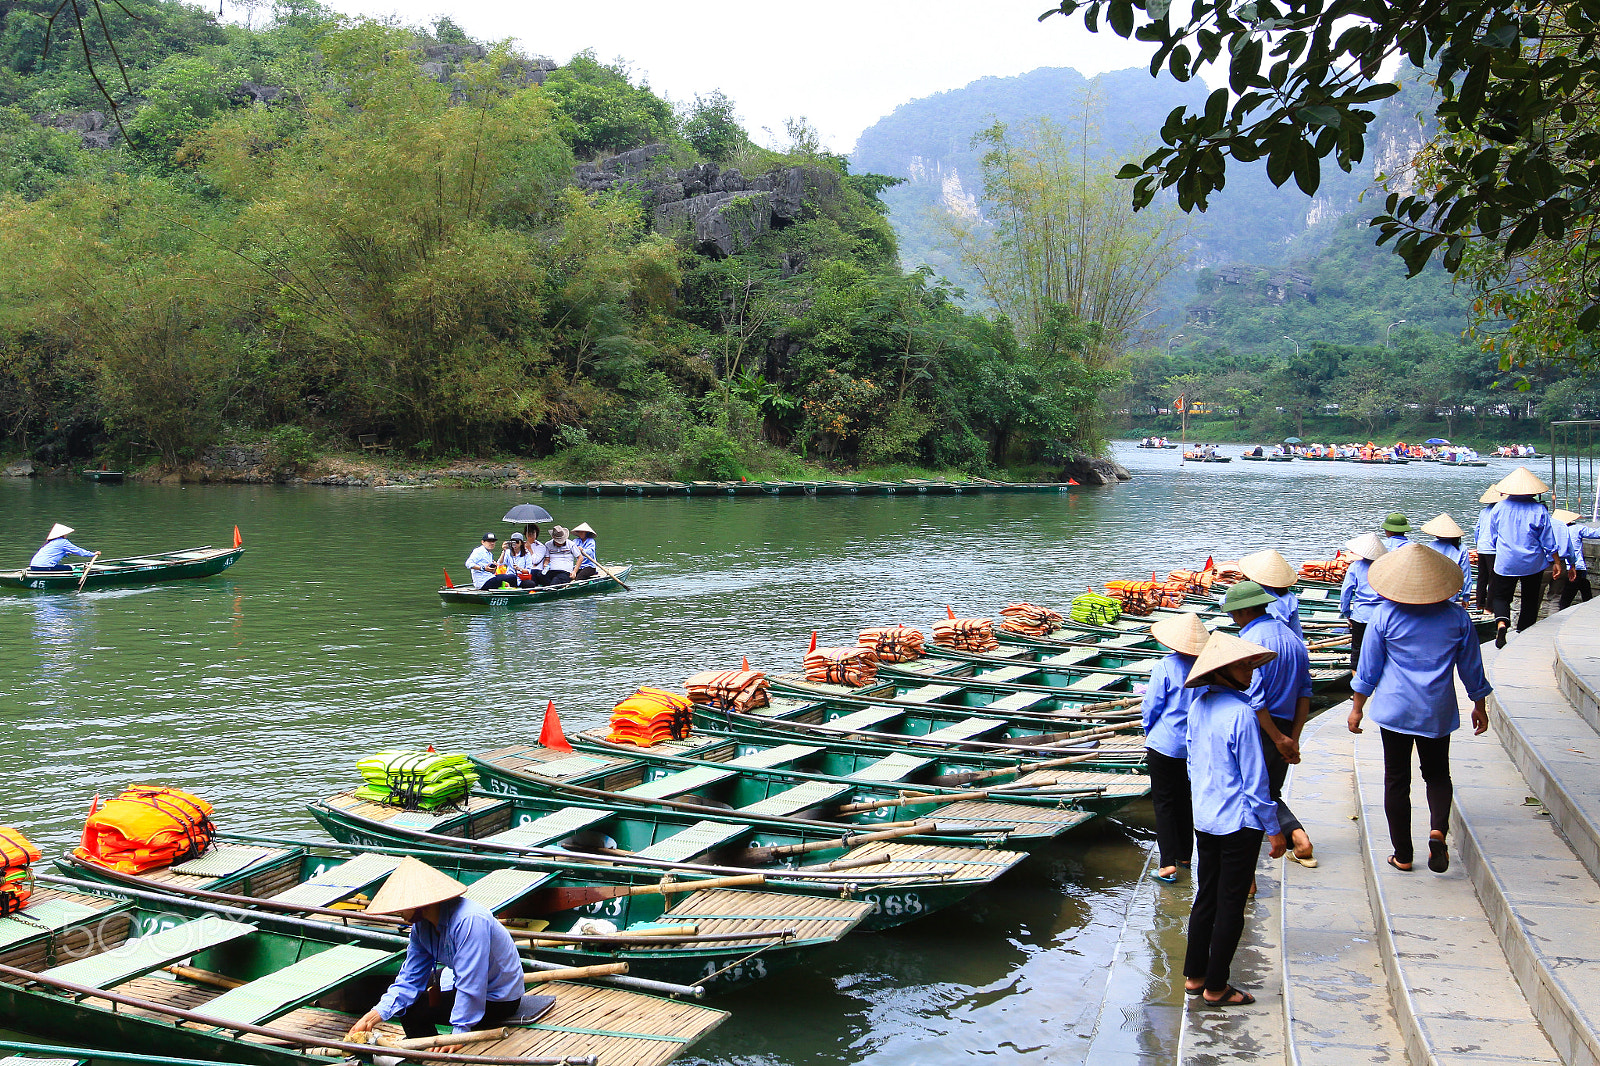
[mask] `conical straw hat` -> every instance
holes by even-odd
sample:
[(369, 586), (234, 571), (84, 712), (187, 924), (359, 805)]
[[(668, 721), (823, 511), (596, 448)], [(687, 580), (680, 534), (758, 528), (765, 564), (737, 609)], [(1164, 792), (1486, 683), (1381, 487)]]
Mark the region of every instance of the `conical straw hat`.
[(1388, 553), (1388, 548), (1376, 534), (1369, 532), (1354, 537), (1343, 546), (1360, 558), (1370, 561), (1376, 560)]
[(1507, 496), (1532, 496), (1551, 491), (1549, 486), (1525, 467), (1519, 467), (1494, 486)]
[(1494, 504), (1499, 502), (1503, 499), (1505, 494), (1496, 486), (1491, 486), (1479, 497), (1479, 503), (1487, 505)]
[(571, 532), (575, 534), (578, 533), (588, 533), (593, 534), (594, 530), (587, 523), (582, 523), (572, 528)]
[(1247, 577), (1261, 585), (1276, 588), (1285, 588), (1294, 584), (1298, 579), (1297, 573), (1280, 553), (1272, 549), (1267, 549), (1243, 557), (1239, 562), (1239, 568)]
[(1422, 544), (1409, 544), (1390, 553), (1373, 563), (1368, 573), (1368, 581), (1373, 589), (1386, 599), (1405, 604), (1424, 604), (1437, 603), (1459, 593), (1464, 582), (1459, 563)]
[(465, 885), (415, 858), (407, 855), (374, 895), (365, 912), (373, 914), (394, 914), (438, 903), (464, 895), (467, 890)]
[(1580, 519), (1582, 516), (1577, 513), (1570, 510), (1562, 509), (1557, 509), (1551, 516), (1554, 521), (1563, 525), (1570, 524)]
[(1466, 533), (1448, 513), (1442, 513), (1420, 527), (1422, 532), (1438, 538), (1462, 538)]
[(1209, 683), (1211, 673), (1234, 662), (1245, 662), (1253, 669), (1276, 658), (1276, 653), (1261, 646), (1223, 632), (1214, 632), (1197, 658), (1185, 683), (1185, 687), (1196, 687)]
[(1150, 626), (1149, 634), (1167, 648), (1185, 655), (1197, 656), (1207, 643), (1210, 633), (1197, 615), (1187, 612), (1180, 615), (1164, 617)]
[(52, 527), (47, 537), (47, 541), (66, 536), (74, 532), (74, 529), (59, 523), (55, 523)]

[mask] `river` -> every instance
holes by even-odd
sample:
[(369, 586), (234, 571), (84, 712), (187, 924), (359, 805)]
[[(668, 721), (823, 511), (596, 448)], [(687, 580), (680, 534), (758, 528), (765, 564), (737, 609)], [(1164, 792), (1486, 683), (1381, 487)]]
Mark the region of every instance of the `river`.
[[(213, 580), (72, 595), (0, 592), (0, 698), (12, 798), (0, 820), (22, 827), (49, 850), (72, 843), (91, 798), (137, 781), (181, 784), (213, 800), (221, 828), (314, 834), (303, 803), (354, 784), (354, 760), (386, 746), (421, 745), (471, 751), (535, 737), (548, 698), (571, 728), (594, 724), (639, 684), (676, 687), (693, 671), (749, 663), (772, 672), (796, 670), (814, 628), (823, 644), (851, 643), (862, 626), (931, 623), (949, 604), (960, 614), (989, 615), (1018, 598), (1061, 607), (1085, 586), (1278, 546), (1292, 561), (1330, 556), (1336, 545), (1398, 508), (1419, 522), (1446, 510), (1470, 528), (1482, 488), (1515, 467), (1500, 461), (1486, 469), (1303, 463), (1179, 464), (1176, 451), (1143, 451), (1123, 442), (1114, 453), (1136, 476), (1132, 483), (1055, 495), (560, 499), (483, 489), (331, 489), (322, 487), (101, 485), (71, 481), (0, 479), (0, 537), (10, 566), (22, 565), (54, 521), (76, 526), (75, 542), (110, 557), (228, 542), (237, 523), (248, 551), (236, 568)], [(1106, 996), (1108, 966), (1151, 839), (1148, 804), (1139, 805), (1030, 860), (972, 903), (893, 932), (849, 939), (806, 969), (721, 999), (735, 1016), (684, 1061), (722, 1064), (949, 1063), (976, 1054), (1082, 1062)], [(464, 558), (485, 530), (509, 533), (499, 516), (522, 499), (537, 499), (568, 525), (585, 520), (598, 530), (602, 561), (634, 563), (633, 591), (557, 602), (516, 613), (441, 606), (441, 568), (465, 582)], [(1143, 1038), (1136, 994), (1122, 1023), (1130, 1050)]]

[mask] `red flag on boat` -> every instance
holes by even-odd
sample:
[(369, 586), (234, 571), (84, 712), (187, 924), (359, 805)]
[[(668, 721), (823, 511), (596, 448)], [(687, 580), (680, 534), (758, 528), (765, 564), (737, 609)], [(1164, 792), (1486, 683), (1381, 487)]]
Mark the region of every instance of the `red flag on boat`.
[(86, 818), (86, 822), (80, 838), (80, 846), (88, 851), (90, 845), (88, 821), (97, 813), (100, 805), (100, 796), (97, 791), (93, 798), (91, 809)]
[(570, 752), (574, 749), (564, 736), (558, 713), (555, 711), (553, 699), (548, 701), (539, 739), (540, 746), (548, 748)]
[(811, 635), (810, 642), (809, 651), (814, 652), (817, 647), (817, 631), (813, 630)]
[(242, 539), (239, 528), (236, 524), (233, 531), (233, 547), (238, 548), (242, 546)]
[(1071, 486), (1080, 486), (1080, 484), (1074, 479), (1069, 478), (1068, 482), (1067, 484)]
[(1202, 572), (1209, 570), (1214, 568), (1214, 561), (1212, 556), (1208, 555), (1205, 565)]
[(455, 587), (452, 580), (449, 575), (447, 568), (442, 568), (444, 575), (446, 587), (452, 589)]
[(742, 670), (745, 672), (750, 672), (750, 667), (748, 661), (748, 656), (742, 658)]
[(955, 616), (953, 610), (948, 604), (946, 608), (947, 612), (947, 618), (954, 620)]

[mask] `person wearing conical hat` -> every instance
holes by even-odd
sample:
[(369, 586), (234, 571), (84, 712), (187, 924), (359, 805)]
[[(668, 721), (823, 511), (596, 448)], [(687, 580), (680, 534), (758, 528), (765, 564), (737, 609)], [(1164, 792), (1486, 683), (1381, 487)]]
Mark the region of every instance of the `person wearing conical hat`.
[(1410, 542), (1405, 534), (1413, 530), (1407, 518), (1402, 512), (1391, 512), (1386, 516), (1381, 525), (1385, 548), (1392, 551)]
[(1411, 870), (1414, 848), (1411, 833), (1411, 754), (1414, 747), (1426, 787), (1430, 823), (1428, 866), (1435, 872), (1444, 872), (1450, 865), (1446, 840), (1453, 790), (1449, 767), (1450, 736), (1461, 726), (1452, 673), (1457, 674), (1473, 705), (1471, 717), (1475, 735), (1488, 730), (1485, 702), (1492, 689), (1485, 675), (1475, 626), (1464, 608), (1453, 599), (1459, 588), (1459, 568), (1444, 556), (1421, 545), (1409, 545), (1375, 562), (1368, 575), (1372, 587), (1385, 599), (1368, 626), (1360, 668), (1352, 681), (1353, 699), (1347, 727), (1359, 734), (1367, 710), (1379, 727), (1385, 762), (1384, 807), (1393, 848), (1388, 864), (1402, 872)]
[(1187, 676), (1210, 634), (1197, 615), (1188, 612), (1162, 618), (1150, 627), (1150, 635), (1171, 651), (1151, 669), (1142, 703), (1142, 719), (1147, 742), (1147, 768), (1156, 825), (1156, 839), (1160, 865), (1153, 877), (1165, 883), (1175, 883), (1181, 866), (1189, 866), (1193, 851), (1193, 816), (1187, 765), (1188, 708), (1195, 690), (1184, 687)]
[[(522, 962), (513, 940), (493, 914), (484, 905), (464, 897), (467, 886), (415, 858), (407, 856), (380, 887), (366, 909), (369, 914), (396, 914), (410, 924), (409, 941), (401, 970), (376, 1006), (356, 1022), (350, 1031), (351, 1038), (370, 1031), (380, 1022), (398, 1018), (408, 1038), (435, 1037), (437, 1024), (449, 1024), (457, 1034), (493, 1027), (515, 1016), (525, 991)], [(453, 974), (454, 990), (429, 994), (440, 969), (449, 968)]]
[(1247, 695), (1257, 714), (1262, 749), (1272, 798), (1277, 804), (1279, 823), (1292, 848), (1292, 858), (1303, 866), (1314, 867), (1318, 865), (1308, 833), (1281, 797), (1289, 766), (1300, 763), (1299, 738), (1310, 713), (1312, 690), (1309, 653), (1303, 639), (1296, 637), (1282, 621), (1269, 613), (1272, 596), (1256, 582), (1244, 581), (1229, 588), (1222, 606), (1240, 630), (1239, 636), (1274, 653), (1273, 659), (1254, 672)]
[(1496, 646), (1504, 648), (1511, 619), (1511, 604), (1514, 595), (1520, 593), (1521, 601), (1516, 628), (1519, 633), (1537, 623), (1546, 567), (1554, 580), (1562, 576), (1561, 546), (1549, 514), (1535, 498), (1550, 487), (1525, 467), (1519, 467), (1495, 485), (1506, 497), (1495, 507), (1489, 526), (1495, 557), (1491, 601), (1496, 620)]
[(1188, 925), (1188, 943), (1183, 969), (1186, 993), (1214, 1006), (1248, 1005), (1255, 997), (1230, 985), (1229, 977), (1263, 836), (1270, 837), (1272, 858), (1283, 855), (1287, 845), (1279, 823), (1279, 805), (1273, 800), (1266, 775), (1255, 711), (1246, 693), (1256, 668), (1273, 660), (1273, 651), (1219, 631), (1211, 635), (1197, 657), (1184, 684), (1196, 692), (1190, 706), (1186, 744), (1196, 840), (1195, 896)]
[(1386, 555), (1388, 550), (1376, 534), (1366, 533), (1353, 538), (1344, 547), (1357, 557), (1347, 570), (1341, 588), (1340, 615), (1348, 621), (1351, 633), (1351, 645), (1350, 658), (1352, 671), (1358, 667), (1362, 637), (1381, 598), (1371, 589), (1367, 576), (1372, 562)]
[(31, 571), (48, 572), (67, 572), (73, 569), (62, 561), (68, 556), (92, 558), (96, 553), (77, 546), (68, 540), (67, 536), (74, 531), (71, 527), (58, 523), (53, 525), (43, 545), (33, 556), (27, 568)]
[(1475, 603), (1478, 610), (1488, 612), (1491, 608), (1490, 598), (1493, 581), (1495, 554), (1490, 521), (1494, 508), (1505, 495), (1495, 486), (1490, 486), (1480, 497), (1479, 501), (1483, 506), (1473, 528), (1473, 535), (1478, 555), (1475, 578), (1476, 596)]
[(1582, 542), (1586, 539), (1600, 539), (1600, 528), (1576, 525), (1582, 516), (1570, 510), (1560, 509), (1551, 515), (1558, 535), (1563, 541), (1563, 557), (1566, 561), (1567, 579), (1561, 586), (1557, 610), (1563, 610), (1570, 606), (1580, 593), (1584, 603), (1592, 599), (1592, 591), (1587, 573), (1587, 566)]
[(1242, 557), (1238, 568), (1252, 581), (1260, 585), (1273, 599), (1267, 610), (1303, 641), (1304, 635), (1299, 616), (1299, 600), (1290, 588), (1298, 581), (1298, 574), (1280, 553), (1270, 548)]
[(578, 566), (573, 575), (573, 580), (586, 580), (598, 576), (595, 534), (592, 528), (585, 522), (574, 527), (571, 532), (572, 543), (577, 555)]
[(1472, 565), (1469, 551), (1460, 543), (1466, 532), (1446, 513), (1442, 513), (1420, 527), (1420, 531), (1436, 538), (1433, 542), (1425, 545), (1457, 563), (1463, 574), (1461, 591), (1456, 598), (1464, 607), (1470, 605), (1473, 584)]

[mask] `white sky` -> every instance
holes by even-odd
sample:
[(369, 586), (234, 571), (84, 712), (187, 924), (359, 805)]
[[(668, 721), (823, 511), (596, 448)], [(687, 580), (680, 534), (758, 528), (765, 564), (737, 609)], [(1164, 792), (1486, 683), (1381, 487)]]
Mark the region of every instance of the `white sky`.
[(642, 0), (571, 2), (484, 0), (467, 4), (436, 0), (330, 0), (333, 7), (346, 13), (397, 17), (408, 24), (425, 25), (445, 13), (476, 40), (515, 38), (523, 49), (561, 62), (589, 47), (605, 62), (622, 56), (657, 91), (680, 103), (721, 88), (734, 102), (753, 139), (766, 144), (765, 126), (781, 139), (786, 119), (805, 115), (834, 151), (849, 152), (861, 131), (905, 101), (959, 87), (981, 77), (1015, 75), (1046, 66), (1070, 66), (1087, 75), (1148, 64), (1151, 46), (1124, 41), (1109, 32), (1086, 34), (1080, 16), (1037, 19), (1050, 0), (820, 0), (783, 4), (756, 2), (678, 5)]

